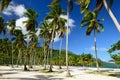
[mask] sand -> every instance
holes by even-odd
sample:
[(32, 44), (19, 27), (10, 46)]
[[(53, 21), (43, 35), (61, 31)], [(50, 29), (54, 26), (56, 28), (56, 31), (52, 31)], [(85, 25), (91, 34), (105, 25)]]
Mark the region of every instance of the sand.
[[(94, 68), (90, 68), (74, 67), (70, 66), (70, 68), (69, 66), (70, 72), (72, 76), (73, 77), (66, 77), (66, 70), (65, 66), (61, 68), (64, 68), (60, 70), (59, 71), (58, 66), (54, 66), (53, 69), (54, 72), (50, 73), (47, 72), (46, 74), (46, 72), (42, 70), (41, 66), (34, 66), (34, 69), (30, 69), (30, 71), (23, 71), (23, 66), (21, 66), (17, 68), (15, 67), (16, 68), (11, 68), (11, 66), (0, 66), (0, 80), (120, 80), (120, 75), (116, 76), (111, 76), (99, 74), (90, 74), (90, 72), (94, 72), (97, 70)], [(101, 72), (105, 72), (107, 73), (111, 72), (115, 73), (115, 72), (120, 74), (120, 69), (111, 69), (103, 68), (99, 70), (103, 71)]]

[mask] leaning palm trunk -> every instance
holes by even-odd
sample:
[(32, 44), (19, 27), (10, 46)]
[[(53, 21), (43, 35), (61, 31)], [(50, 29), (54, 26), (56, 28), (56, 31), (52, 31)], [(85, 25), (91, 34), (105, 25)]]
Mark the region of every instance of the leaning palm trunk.
[(97, 53), (96, 40), (96, 30), (94, 30), (94, 43), (95, 51), (96, 63), (97, 71), (100, 72), (99, 68), (98, 59)]
[(33, 58), (34, 62), (33, 60), (35, 66), (36, 64), (36, 50), (35, 48), (34, 55), (34, 60)]
[(117, 28), (120, 33), (120, 26), (116, 18), (109, 7), (108, 6), (106, 0), (103, 0), (104, 5), (110, 16)]
[(45, 44), (45, 39), (44, 41), (44, 69), (46, 69), (46, 55)]
[(62, 43), (62, 39), (61, 37), (60, 44), (59, 55), (59, 69), (62, 69), (61, 64), (61, 53)]
[(46, 53), (44, 56), (44, 68), (46, 71)]
[(70, 0), (67, 0), (67, 26), (66, 39), (66, 65), (67, 69), (66, 76), (69, 76), (67, 77), (71, 76), (69, 69), (68, 60), (68, 33), (69, 21), (69, 6)]
[(26, 54), (24, 54), (24, 71), (25, 71), (29, 70), (27, 68), (27, 57), (26, 57), (28, 53), (28, 43), (27, 45)]
[(53, 29), (52, 37), (51, 46), (50, 59), (50, 65), (49, 72), (52, 72), (52, 57), (53, 47), (54, 39), (55, 29)]
[(52, 72), (52, 55), (53, 49), (52, 51), (53, 47), (53, 40), (51, 44), (52, 48), (51, 46), (50, 58), (50, 65), (49, 72)]
[(17, 68), (20, 62), (21, 64), (21, 49), (19, 49), (18, 57), (17, 62)]
[(26, 64), (27, 66), (27, 62), (26, 55), (28, 54), (25, 54), (24, 57), (24, 71), (27, 71), (28, 70)]
[(33, 58), (33, 50), (30, 55), (30, 59), (29, 66), (31, 68), (33, 68), (32, 64)]
[[(48, 50), (47, 55), (47, 63), (45, 64), (49, 65), (49, 47), (48, 49), (47, 52)], [(48, 68), (50, 67), (48, 66), (47, 66)]]
[(12, 63), (12, 69), (13, 67), (13, 57), (14, 59), (13, 50), (13, 41), (12, 43), (12, 61), (11, 65)]

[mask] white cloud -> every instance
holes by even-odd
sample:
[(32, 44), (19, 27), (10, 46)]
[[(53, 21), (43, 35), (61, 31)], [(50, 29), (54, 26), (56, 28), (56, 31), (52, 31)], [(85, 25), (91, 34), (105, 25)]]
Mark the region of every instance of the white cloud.
[[(26, 25), (25, 27), (26, 23), (22, 23), (27, 20), (28, 20), (28, 18), (24, 16), (16, 20), (16, 28), (15, 29), (23, 30), (22, 31), (23, 34), (27, 34), (28, 32), (26, 29)], [(40, 31), (39, 27), (38, 30), (36, 33), (37, 37), (39, 35)], [(24, 39), (27, 41), (29, 39)], [(29, 38), (29, 35), (26, 37)]]
[(9, 7), (3, 10), (3, 14), (10, 16), (11, 15), (15, 14), (17, 16), (22, 17), (23, 16), (25, 11), (26, 11), (25, 6), (22, 4), (19, 5), (13, 2), (11, 2), (9, 6), (7, 6)]
[[(104, 48), (100, 47), (102, 48), (97, 48), (97, 50), (102, 52), (106, 52), (107, 50), (108, 49)], [(94, 51), (95, 49), (95, 47), (93, 46), (89, 48), (86, 48), (86, 50), (89, 50)]]
[[(69, 18), (69, 25), (71, 28), (76, 26), (75, 25), (74, 23), (76, 22), (71, 18)], [(67, 19), (67, 15), (62, 15), (59, 17)], [(67, 24), (66, 25), (67, 27)]]
[(16, 20), (16, 26), (18, 26), (14, 29), (18, 29), (22, 30), (23, 35), (24, 34), (27, 34), (28, 32), (26, 30), (25, 24), (26, 26), (26, 24), (22, 22), (28, 20), (28, 18), (26, 17), (22, 17)]
[(16, 6), (16, 7), (14, 11), (15, 14), (21, 17), (22, 15), (23, 17), (24, 13), (26, 10), (24, 6), (25, 5), (20, 5)]
[(100, 51), (104, 52), (108, 50), (105, 48), (99, 48), (99, 52)]
[[(93, 46), (87, 49), (94, 51), (95, 49), (95, 47)], [(98, 48), (97, 49), (98, 51)]]

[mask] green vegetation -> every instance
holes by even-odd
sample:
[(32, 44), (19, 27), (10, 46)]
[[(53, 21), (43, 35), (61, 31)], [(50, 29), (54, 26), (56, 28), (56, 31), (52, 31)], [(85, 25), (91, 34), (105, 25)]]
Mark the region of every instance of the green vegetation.
[(118, 42), (110, 46), (112, 47), (107, 51), (109, 52), (111, 57), (113, 60), (110, 61), (112, 62), (116, 62), (114, 63), (118, 66), (120, 66), (120, 53), (119, 52), (116, 54), (112, 54), (112, 52), (119, 51), (120, 49), (120, 41), (118, 41)]
[[(68, 56), (69, 61), (69, 65), (72, 66), (86, 66), (90, 67), (91, 66), (95, 66), (95, 58), (92, 58), (94, 57), (90, 54), (82, 54), (78, 55), (71, 52), (69, 52), (69, 58)], [(7, 48), (11, 48), (12, 44), (8, 41), (9, 45), (10, 43), (9, 47), (4, 47), (4, 48), (6, 52), (4, 52), (4, 55), (1, 51), (0, 53), (1, 57), (0, 58), (1, 62), (0, 60), (0, 65), (11, 65), (12, 56), (11, 54), (12, 50)], [(44, 63), (43, 64), (44, 60), (44, 49), (40, 47), (38, 47), (37, 46), (36, 51), (35, 55), (36, 53), (35, 59), (32, 59), (32, 64), (39, 65), (43, 65)], [(24, 54), (26, 54), (26, 52), (21, 53), (20, 61), (19, 59), (18, 61), (18, 58), (19, 50), (18, 50), (15, 48), (13, 50), (13, 54), (14, 58), (13, 59), (13, 63), (14, 65), (19, 64), (20, 64), (23, 65), (25, 60), (24, 58)], [(53, 65), (59, 65), (59, 50), (53, 50), (53, 59), (52, 61)], [(61, 65), (65, 66), (66, 64), (66, 59), (65, 54), (66, 56), (65, 52), (66, 52), (65, 50), (61, 50), (61, 60), (60, 58)], [(28, 66), (30, 63), (30, 54), (27, 54), (26, 56), (27, 62), (26, 62)], [(47, 58), (47, 63), (48, 65), (50, 60), (49, 56), (50, 56), (48, 53), (47, 57), (48, 59)], [(103, 62), (100, 60), (99, 61), (99, 65), (100, 63), (102, 67)], [(29, 49), (31, 49), (29, 45), (28, 49), (28, 51), (30, 51)], [(1, 42), (3, 43), (7, 42), (6, 41), (7, 40), (3, 40), (6, 42)], [(23, 50), (24, 52), (26, 48), (24, 48)], [(15, 47), (14, 45), (12, 46)], [(9, 49), (9, 54), (8, 52)], [(19, 61), (19, 63), (17, 62)]]
[(91, 11), (87, 10), (84, 15), (83, 19), (81, 23), (81, 27), (89, 26), (88, 27), (86, 31), (86, 36), (87, 34), (89, 36), (93, 30), (94, 32), (94, 43), (95, 51), (96, 61), (96, 65), (99, 72), (98, 56), (97, 55), (97, 48), (96, 37), (97, 33), (98, 33), (104, 30), (104, 28), (102, 24), (100, 22), (104, 20), (102, 19), (97, 19), (98, 13), (97, 15), (97, 11)]

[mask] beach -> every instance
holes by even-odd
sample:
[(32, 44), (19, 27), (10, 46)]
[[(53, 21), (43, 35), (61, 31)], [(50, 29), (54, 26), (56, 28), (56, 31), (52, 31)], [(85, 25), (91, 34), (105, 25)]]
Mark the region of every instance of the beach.
[[(71, 66), (69, 67), (71, 75), (71, 77), (66, 77), (66, 69), (64, 65), (61, 70), (57, 68), (59, 67), (57, 66), (53, 66), (53, 71), (55, 72), (47, 72), (43, 71), (43, 69), (39, 66), (34, 66), (34, 68), (29, 71), (23, 71), (23, 66), (21, 66), (17, 68), (15, 67), (16, 68), (11, 68), (11, 66), (0, 66), (0, 80), (120, 80), (120, 75), (114, 76), (105, 75), (99, 74), (89, 73), (91, 72), (95, 72), (96, 70), (96, 68), (89, 68), (75, 67)], [(115, 72), (120, 74), (120, 69), (112, 69), (104, 68), (100, 68), (101, 72), (105, 72), (107, 73), (111, 72), (115, 73)]]

